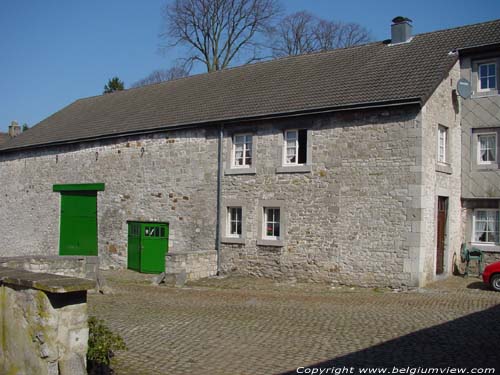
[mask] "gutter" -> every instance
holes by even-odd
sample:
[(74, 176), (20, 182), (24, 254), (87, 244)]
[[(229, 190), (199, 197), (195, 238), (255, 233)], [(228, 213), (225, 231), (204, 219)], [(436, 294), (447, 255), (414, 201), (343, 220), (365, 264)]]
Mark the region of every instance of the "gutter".
[(217, 213), (216, 220), (216, 242), (217, 264), (217, 276), (220, 276), (221, 272), (221, 233), (222, 195), (222, 174), (223, 168), (222, 151), (223, 135), (224, 125), (220, 123), (218, 131), (219, 132), (218, 139), (218, 156), (217, 163), (218, 161), (217, 174), (217, 193), (216, 206), (217, 204), (216, 213)]
[(137, 130), (112, 134), (61, 141), (50, 142), (46, 143), (16, 147), (0, 149), (0, 154), (4, 154), (34, 149), (75, 144), (89, 142), (114, 139), (123, 137), (150, 134), (186, 129), (198, 128), (202, 126), (225, 125), (229, 125), (233, 123), (241, 124), (243, 122), (270, 120), (288, 117), (297, 117), (346, 111), (372, 109), (401, 106), (406, 105), (416, 105), (423, 106), (423, 102), (419, 96), (405, 99), (368, 103), (358, 103), (342, 106), (305, 110), (299, 111), (278, 113), (245, 117), (230, 118), (223, 121), (202, 122), (181, 124), (172, 126), (161, 126), (153, 129)]

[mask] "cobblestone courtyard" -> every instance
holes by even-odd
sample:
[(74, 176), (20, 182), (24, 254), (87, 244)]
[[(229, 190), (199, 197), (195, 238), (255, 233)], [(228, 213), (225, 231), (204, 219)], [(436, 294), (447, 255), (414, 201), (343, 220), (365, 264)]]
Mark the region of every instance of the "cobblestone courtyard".
[(361, 367), (380, 366), (389, 368), (410, 366), (433, 367), (440, 366), (495, 367), (500, 372), (500, 294), (485, 289), (477, 278), (452, 277), (420, 290), (408, 291), (372, 290), (321, 285), (278, 283), (268, 280), (237, 278), (211, 279), (189, 284), (182, 288), (149, 285), (151, 277), (126, 271), (109, 271), (104, 274), (114, 291), (113, 295), (89, 295), (89, 313), (105, 320), (110, 328), (124, 337), (130, 350), (117, 353), (115, 370), (118, 375), (180, 374), (264, 374), (295, 373), (298, 366), (332, 367), (345, 366)]

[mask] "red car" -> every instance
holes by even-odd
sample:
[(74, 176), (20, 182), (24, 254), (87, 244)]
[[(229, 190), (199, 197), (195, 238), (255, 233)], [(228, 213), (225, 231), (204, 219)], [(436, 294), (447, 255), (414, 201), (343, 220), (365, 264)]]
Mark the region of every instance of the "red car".
[(491, 264), (485, 267), (485, 268), (482, 275), (484, 283), (489, 284), (493, 290), (498, 291), (500, 292), (500, 261)]

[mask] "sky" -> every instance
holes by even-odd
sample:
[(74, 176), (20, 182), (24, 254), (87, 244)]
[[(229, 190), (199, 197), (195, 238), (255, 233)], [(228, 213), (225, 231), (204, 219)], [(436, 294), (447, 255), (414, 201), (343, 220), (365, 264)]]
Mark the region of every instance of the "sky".
[[(162, 28), (161, 10), (166, 0), (1, 0), (0, 7), (0, 131), (5, 131), (12, 120), (32, 126), (79, 98), (100, 95), (109, 78), (117, 76), (125, 82), (126, 87), (157, 69), (170, 67), (181, 54), (179, 50), (172, 49), (161, 52), (162, 42), (159, 37)], [(475, 3), (469, 0), (415, 0), (411, 1), (393, 0), (346, 0), (281, 0), (286, 14), (301, 10), (306, 10), (323, 18), (348, 22), (357, 22), (369, 30), (374, 40), (390, 39), (390, 22), (396, 16), (401, 15), (413, 19), (414, 34), (487, 21), (500, 18), (500, 0), (483, 0)]]

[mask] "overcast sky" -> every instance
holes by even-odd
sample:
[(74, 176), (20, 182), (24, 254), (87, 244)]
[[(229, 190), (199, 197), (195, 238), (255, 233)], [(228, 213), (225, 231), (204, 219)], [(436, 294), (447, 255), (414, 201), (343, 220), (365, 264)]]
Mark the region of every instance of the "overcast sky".
[[(126, 87), (156, 69), (168, 67), (178, 55), (173, 50), (164, 55), (158, 52), (161, 25), (160, 10), (166, 0), (1, 0), (0, 12), (0, 131), (5, 131), (11, 120), (17, 120), (20, 124), (27, 123), (31, 126), (79, 98), (101, 94), (106, 81), (117, 74), (125, 83)], [(399, 14), (413, 19), (415, 34), (500, 18), (500, 0), (483, 0), (479, 2), (456, 0), (445, 1), (431, 0), (396, 1), (392, 0), (339, 1), (335, 0), (282, 0), (287, 13), (305, 9), (323, 18), (360, 23), (368, 29), (376, 41), (390, 38), (390, 20)]]

